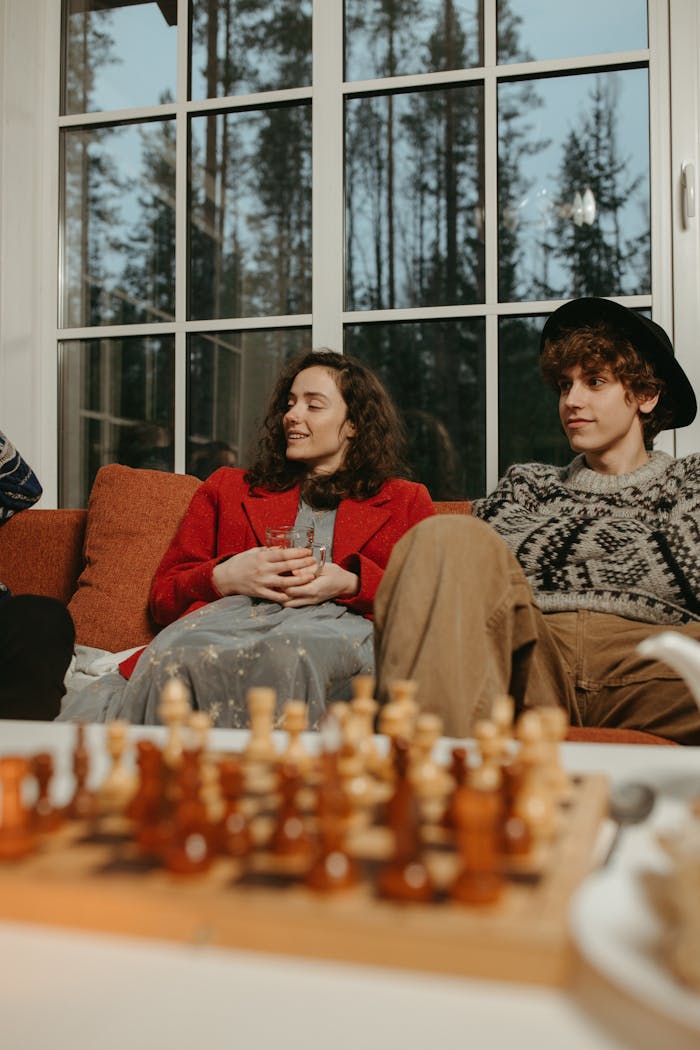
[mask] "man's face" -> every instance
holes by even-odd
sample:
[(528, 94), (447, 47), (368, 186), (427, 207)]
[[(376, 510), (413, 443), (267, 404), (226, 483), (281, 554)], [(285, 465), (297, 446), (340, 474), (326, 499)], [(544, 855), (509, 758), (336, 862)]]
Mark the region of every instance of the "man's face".
[(559, 411), (561, 422), (573, 451), (585, 454), (588, 466), (594, 469), (614, 469), (616, 473), (637, 468), (640, 457), (646, 458), (640, 412), (650, 412), (656, 404), (656, 397), (640, 403), (607, 368), (586, 372), (578, 365), (562, 372), (559, 382)]

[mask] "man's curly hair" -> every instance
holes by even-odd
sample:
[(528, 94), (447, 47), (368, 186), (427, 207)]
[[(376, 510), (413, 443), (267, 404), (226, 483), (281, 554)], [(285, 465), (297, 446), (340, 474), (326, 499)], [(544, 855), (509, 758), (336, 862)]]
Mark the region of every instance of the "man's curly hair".
[(541, 372), (546, 383), (558, 393), (562, 372), (579, 365), (584, 373), (591, 374), (607, 368), (634, 398), (642, 401), (658, 394), (660, 399), (652, 412), (641, 414), (646, 447), (650, 447), (654, 437), (669, 426), (672, 416), (671, 410), (664, 405), (665, 382), (656, 375), (651, 364), (636, 349), (627, 337), (605, 321), (588, 326), (559, 331), (555, 338), (547, 340), (540, 359)]
[[(389, 478), (410, 476), (404, 459), (406, 443), (404, 428), (388, 394), (374, 373), (356, 360), (329, 350), (323, 349), (305, 353), (288, 364), (277, 380), (262, 429), (255, 463), (244, 477), (252, 490), (285, 491), (300, 483), (303, 498), (315, 507), (336, 507), (342, 498), (362, 500), (374, 495)], [(290, 391), (295, 378), (302, 371), (312, 367), (322, 367), (331, 373), (347, 407), (347, 418), (355, 427), (355, 437), (350, 441), (341, 468), (331, 475), (309, 474), (305, 463), (287, 460), (283, 418), (288, 410)]]

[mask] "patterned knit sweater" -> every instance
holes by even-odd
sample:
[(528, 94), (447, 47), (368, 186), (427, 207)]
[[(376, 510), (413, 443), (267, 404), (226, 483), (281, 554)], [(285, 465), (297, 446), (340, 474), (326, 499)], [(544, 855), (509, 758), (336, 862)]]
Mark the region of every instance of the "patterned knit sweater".
[(0, 523), (12, 516), (16, 512), (29, 507), (37, 501), (42, 493), (42, 488), (35, 474), (0, 430)]
[(512, 466), (491, 496), (473, 502), (473, 513), (496, 529), (520, 561), (542, 611), (549, 612), (583, 609), (610, 613), (650, 623), (671, 624), (700, 620), (700, 454), (677, 459), (657, 450), (643, 467), (627, 475), (607, 475), (590, 470), (581, 455), (564, 468), (535, 463)]
[[(38, 500), (42, 493), (42, 488), (35, 474), (0, 430), (0, 525), (15, 513), (30, 506)], [(0, 580), (0, 602), (10, 596), (8, 589)]]

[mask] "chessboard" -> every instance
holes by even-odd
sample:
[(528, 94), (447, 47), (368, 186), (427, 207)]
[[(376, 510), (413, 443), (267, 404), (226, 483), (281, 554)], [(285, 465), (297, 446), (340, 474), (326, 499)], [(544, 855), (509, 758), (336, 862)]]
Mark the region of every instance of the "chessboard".
[(285, 708), (281, 748), (272, 729), (276, 699), (272, 690), (250, 690), (250, 740), (242, 753), (216, 753), (207, 744), (207, 717), (191, 711), (183, 685), (175, 679), (164, 689), (160, 715), (168, 730), (162, 748), (151, 740), (136, 740), (131, 757), (128, 727), (116, 721), (105, 729), (110, 766), (101, 784), (92, 783), (83, 726), (75, 727), (72, 795), (66, 805), (56, 806), (51, 797), (52, 755), (0, 757), (0, 917), (107, 932), (415, 970), (549, 984), (565, 984), (574, 961), (567, 920), (571, 895), (590, 869), (600, 823), (607, 813), (608, 789), (604, 776), (568, 777), (559, 762), (558, 747), (567, 729), (556, 709), (529, 710), (514, 723), (512, 699), (497, 697), (491, 718), (477, 724), (473, 746), (453, 746), (447, 765), (435, 759), (441, 726), (434, 715), (419, 713), (412, 682), (395, 683), (391, 701), (379, 711), (381, 738), (373, 734), (377, 706), (371, 679), (360, 679), (351, 702), (332, 706), (313, 752), (306, 747), (305, 704), (291, 700)]

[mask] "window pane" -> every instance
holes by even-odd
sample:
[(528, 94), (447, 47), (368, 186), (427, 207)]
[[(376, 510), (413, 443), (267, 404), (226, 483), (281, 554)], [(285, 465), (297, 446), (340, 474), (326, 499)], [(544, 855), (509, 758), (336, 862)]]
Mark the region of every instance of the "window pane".
[(311, 329), (285, 329), (214, 333), (190, 336), (188, 347), (188, 431), (187, 472), (203, 479), (220, 466), (250, 467), (255, 457), (259, 433), (271, 391), (278, 374), (288, 360), (310, 348)]
[(311, 108), (307, 104), (261, 110), (195, 117), (191, 121), (190, 255), (190, 317), (195, 319), (308, 313), (311, 308)]
[(450, 89), (350, 99), (346, 111), (346, 226), (347, 260), (346, 295), (347, 309), (375, 309), (472, 303), (484, 301), (482, 87), (469, 86)]
[(114, 461), (135, 467), (173, 471), (174, 336), (158, 338), (97, 339), (66, 342), (61, 345), (61, 386), (59, 432), (62, 440), (60, 463), (60, 506), (83, 507), (98, 468)]
[(308, 86), (311, 82), (312, 0), (218, 0), (194, 0), (192, 6), (191, 95), (192, 99), (215, 98), (272, 90)]
[(409, 443), (409, 459), (416, 480), (423, 482), (435, 500), (448, 500), (483, 495), (485, 488), (485, 325), (482, 319), (439, 322), (380, 324), (349, 326), (345, 328), (345, 351), (374, 369), (387, 387), (405, 422)]
[(172, 120), (118, 126), (63, 131), (64, 207), (63, 327), (170, 320), (174, 317), (175, 271), (175, 126)]
[(63, 112), (69, 114), (111, 110), (153, 105), (174, 100), (176, 87), (177, 38), (177, 0), (161, 0), (157, 2), (126, 3), (121, 0), (66, 0), (66, 28), (64, 38), (64, 61), (65, 75)]
[(542, 380), (539, 367), (539, 340), (545, 317), (508, 317), (499, 320), (499, 477), (513, 464), (533, 461), (561, 465), (569, 463), (573, 456), (559, 421), (557, 396)]
[(505, 301), (596, 295), (648, 294), (651, 288), (648, 81), (647, 70), (635, 69), (615, 72), (577, 75), (499, 85), (499, 299)]
[(549, 0), (510, 0), (497, 4), (498, 38), (498, 63), (553, 59), (640, 49), (648, 47), (647, 22), (647, 0), (588, 0), (585, 4), (575, 5)]
[(482, 0), (360, 0), (345, 0), (345, 79), (349, 81), (481, 66), (483, 49)]

